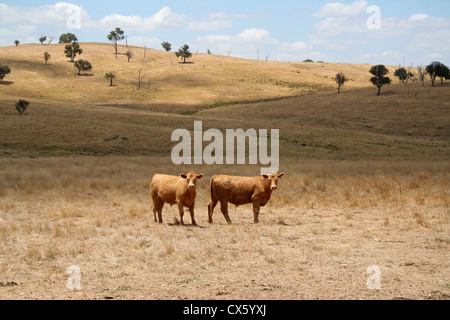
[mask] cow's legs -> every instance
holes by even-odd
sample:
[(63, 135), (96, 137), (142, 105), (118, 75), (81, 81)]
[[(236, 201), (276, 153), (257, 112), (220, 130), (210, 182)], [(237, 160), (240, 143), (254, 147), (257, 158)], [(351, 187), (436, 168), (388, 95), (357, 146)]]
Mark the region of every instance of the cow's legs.
[(162, 223), (162, 209), (164, 205), (164, 203), (160, 198), (156, 197), (153, 200), (153, 204), (154, 222), (156, 223), (158, 222), (157, 215), (158, 212), (159, 222)]
[(221, 201), (221, 211), (225, 218), (228, 224), (230, 224), (232, 223), (230, 218), (228, 214), (228, 201)]
[(260, 205), (260, 201), (259, 197), (253, 197), (252, 200), (253, 204), (254, 222), (255, 224), (259, 222)]
[(164, 201), (162, 200), (160, 200), (158, 208), (158, 215), (159, 223), (161, 224), (163, 223), (162, 212), (164, 205)]
[(209, 223), (212, 224), (213, 222), (213, 220), (212, 220), (214, 208), (215, 208), (218, 202), (218, 200), (211, 200), (209, 204), (208, 205), (208, 211)]
[(192, 225), (197, 226), (194, 216), (194, 204), (190, 207), (189, 208), (189, 209), (191, 217)]
[(183, 203), (180, 201), (178, 201), (178, 206), (180, 217), (180, 226), (183, 226), (184, 225), (183, 218), (184, 214), (184, 210)]
[(156, 199), (153, 199), (153, 209), (154, 217), (154, 221), (155, 223), (159, 222), (157, 220), (157, 212), (158, 210), (157, 203)]

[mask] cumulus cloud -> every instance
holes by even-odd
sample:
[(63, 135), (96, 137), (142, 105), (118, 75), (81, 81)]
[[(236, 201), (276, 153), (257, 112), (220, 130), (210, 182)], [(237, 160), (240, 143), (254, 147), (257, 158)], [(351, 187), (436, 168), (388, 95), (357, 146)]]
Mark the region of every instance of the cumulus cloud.
[(100, 26), (104, 28), (111, 28), (116, 26), (120, 26), (129, 30), (145, 32), (153, 31), (153, 30), (161, 28), (175, 28), (181, 26), (186, 22), (187, 16), (183, 14), (174, 13), (169, 7), (164, 7), (151, 16), (143, 18), (135, 15), (127, 16), (116, 14), (106, 16), (100, 20)]
[(420, 13), (416, 14), (414, 14), (409, 17), (409, 21), (413, 22), (416, 21), (423, 21), (429, 18), (430, 18), (430, 16), (426, 14)]
[(209, 35), (203, 36), (198, 38), (198, 41), (203, 42), (213, 43), (226, 42), (240, 44), (275, 44), (279, 42), (276, 39), (272, 38), (267, 30), (263, 29), (253, 28), (249, 28), (236, 35), (232, 36), (228, 35)]
[(349, 5), (338, 2), (332, 3), (328, 3), (322, 7), (320, 9), (317, 13), (313, 14), (314, 17), (323, 17), (328, 16), (326, 17), (337, 16), (352, 16), (361, 14), (367, 10), (368, 2), (364, 0), (358, 0)]
[(23, 8), (11, 6), (0, 2), (0, 25), (12, 24), (25, 22), (29, 24), (58, 25), (65, 25), (67, 21), (75, 11), (80, 12), (80, 15), (85, 21), (90, 19), (89, 14), (82, 7), (66, 2), (59, 2), (53, 5), (48, 5), (33, 7), (27, 7)]
[(214, 31), (222, 29), (229, 28), (233, 26), (232, 18), (224, 12), (214, 12), (208, 14), (205, 18), (197, 19), (193, 19), (189, 23), (187, 29), (191, 31)]

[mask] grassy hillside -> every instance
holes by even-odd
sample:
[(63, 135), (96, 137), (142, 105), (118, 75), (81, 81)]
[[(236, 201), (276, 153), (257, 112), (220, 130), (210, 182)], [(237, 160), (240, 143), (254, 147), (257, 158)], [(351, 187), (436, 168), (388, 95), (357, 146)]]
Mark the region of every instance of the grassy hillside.
[[(433, 88), (414, 83), (407, 86), (396, 84), (383, 88), (381, 97), (376, 97), (376, 90), (369, 82), (368, 65), (262, 62), (195, 53), (189, 64), (180, 64), (173, 53), (147, 49), (145, 60), (143, 48), (130, 47), (135, 56), (129, 64), (124, 54), (115, 59), (112, 46), (108, 44), (82, 43), (83, 53), (80, 57), (88, 60), (95, 66), (89, 75), (75, 77), (74, 66), (63, 56), (64, 45), (26, 45), (0, 48), (0, 64), (10, 65), (12, 72), (0, 87), (0, 156), (103, 155), (157, 155), (170, 157), (170, 152), (174, 145), (170, 140), (171, 134), (177, 128), (193, 129), (194, 120), (203, 120), (204, 129), (251, 128), (280, 129), (281, 156), (325, 159), (446, 158), (449, 154), (450, 91), (447, 83)], [(332, 78), (337, 71), (344, 71), (351, 80), (338, 96)], [(23, 117), (19, 117), (13, 105), (20, 98), (28, 99), (32, 104)], [(110, 70), (118, 75), (113, 88), (103, 75)], [(135, 84), (140, 69), (143, 89), (137, 92)], [(52, 56), (49, 66), (44, 64), (43, 51), (48, 51)], [(128, 49), (122, 45), (119, 52), (123, 53)], [(148, 90), (146, 80), (150, 80)]]
[[(369, 65), (306, 63), (260, 62), (229, 57), (203, 54), (194, 54), (187, 64), (181, 64), (174, 53), (148, 49), (144, 59), (144, 48), (119, 46), (120, 55), (116, 60), (112, 44), (80, 43), (83, 53), (75, 59), (86, 59), (92, 63), (94, 69), (83, 76), (75, 77), (73, 64), (64, 55), (64, 44), (46, 45), (21, 45), (17, 47), (0, 47), (0, 65), (9, 65), (13, 72), (5, 79), (14, 85), (2, 87), (2, 93), (12, 96), (22, 96), (52, 100), (89, 103), (144, 103), (149, 106), (158, 105), (207, 105), (218, 102), (267, 99), (298, 95), (307, 92), (328, 90), (335, 86), (332, 77), (339, 71), (343, 71), (352, 79), (346, 87), (351, 88), (367, 86)], [(103, 77), (106, 72), (114, 72), (117, 77), (114, 88), (109, 87), (109, 82)], [(48, 66), (44, 64), (43, 52), (48, 52), (52, 55)], [(129, 64), (124, 54), (129, 49), (135, 55)], [(141, 90), (135, 90), (140, 70), (141, 74)]]

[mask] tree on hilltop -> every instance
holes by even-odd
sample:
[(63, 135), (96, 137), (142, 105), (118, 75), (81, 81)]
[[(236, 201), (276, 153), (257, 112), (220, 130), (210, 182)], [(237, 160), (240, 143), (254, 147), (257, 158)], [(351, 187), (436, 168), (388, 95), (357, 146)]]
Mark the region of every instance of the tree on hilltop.
[(68, 43), (77, 42), (78, 40), (78, 38), (72, 33), (65, 33), (67, 34), (62, 34), (59, 39), (59, 43)]
[(112, 30), (108, 36), (107, 35), (108, 40), (112, 42), (115, 50), (115, 55), (117, 60), (118, 52), (118, 42), (123, 40), (125, 38), (124, 33), (124, 31), (120, 28), (116, 28), (113, 32)]
[(186, 63), (186, 59), (188, 59), (192, 57), (192, 53), (189, 50), (189, 46), (186, 44), (182, 47), (175, 53), (177, 57), (179, 57), (183, 59), (183, 63)]
[(171, 51), (171, 44), (168, 42), (165, 41), (161, 43), (161, 45), (166, 51), (167, 52)]

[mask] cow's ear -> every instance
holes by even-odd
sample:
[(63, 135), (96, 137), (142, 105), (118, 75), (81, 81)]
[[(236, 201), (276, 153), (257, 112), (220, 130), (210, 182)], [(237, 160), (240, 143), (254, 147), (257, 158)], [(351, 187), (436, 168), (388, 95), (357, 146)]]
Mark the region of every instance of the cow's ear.
[(197, 174), (197, 179), (201, 179), (205, 176), (203, 174), (199, 174), (198, 176)]
[(284, 176), (285, 175), (284, 171), (283, 173), (278, 174), (278, 178), (280, 178)]
[(268, 179), (270, 177), (267, 175), (263, 175), (261, 176), (265, 179)]
[(183, 179), (187, 179), (187, 175), (183, 173), (180, 175)]

